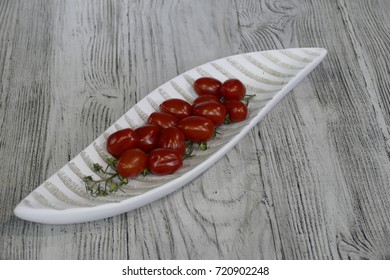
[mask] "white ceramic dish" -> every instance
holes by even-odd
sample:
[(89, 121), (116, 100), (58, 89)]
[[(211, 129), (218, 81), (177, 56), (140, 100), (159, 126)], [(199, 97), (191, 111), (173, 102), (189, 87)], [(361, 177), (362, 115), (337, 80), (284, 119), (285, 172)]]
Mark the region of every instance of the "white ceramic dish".
[[(223, 156), (247, 134), (279, 101), (320, 63), (327, 53), (326, 49), (316, 48), (274, 50), (236, 55), (214, 61), (195, 68), (180, 75), (156, 89), (135, 105), (124, 115), (83, 151), (33, 191), (17, 205), (14, 212), (17, 217), (27, 220), (41, 223), (56, 224), (76, 223), (102, 219), (130, 211), (165, 196), (181, 187), (198, 176)], [(104, 148), (107, 136), (116, 130), (127, 127), (135, 128), (143, 124), (152, 112), (158, 110), (158, 105), (167, 98), (181, 98), (192, 101), (196, 95), (192, 88), (193, 81), (202, 76), (211, 76), (223, 81), (232, 77), (240, 79), (247, 86), (247, 94), (256, 94), (249, 104), (249, 115), (246, 121), (220, 128), (220, 134), (208, 143), (208, 151), (195, 151), (195, 156), (185, 160), (183, 167), (173, 174), (165, 176), (156, 176), (150, 175), (133, 179), (124, 187), (123, 192), (119, 191), (105, 197), (92, 197), (86, 190), (83, 180), (84, 176), (90, 175), (99, 176), (93, 172), (92, 164), (96, 162), (104, 165), (108, 155)]]

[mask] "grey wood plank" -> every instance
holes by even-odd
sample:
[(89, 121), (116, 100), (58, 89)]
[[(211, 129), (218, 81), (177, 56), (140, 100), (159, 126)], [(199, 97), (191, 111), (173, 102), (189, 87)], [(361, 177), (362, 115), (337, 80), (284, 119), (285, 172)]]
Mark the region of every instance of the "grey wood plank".
[[(4, 162), (0, 170), (0, 259), (381, 259), (390, 257), (389, 231), (390, 215), (389, 109), (388, 90), (388, 16), (390, 1), (254, 1), (154, 1), (5, 1), (0, 1), (0, 155)], [(325, 61), (286, 98), (227, 155), (201, 176), (169, 196), (136, 210), (108, 219), (83, 224), (56, 226), (36, 224), (19, 220), (13, 216), (12, 210), (21, 199), (78, 153), (135, 103), (158, 86), (186, 70), (215, 59), (238, 53), (269, 49), (312, 46), (327, 48), (329, 53)]]

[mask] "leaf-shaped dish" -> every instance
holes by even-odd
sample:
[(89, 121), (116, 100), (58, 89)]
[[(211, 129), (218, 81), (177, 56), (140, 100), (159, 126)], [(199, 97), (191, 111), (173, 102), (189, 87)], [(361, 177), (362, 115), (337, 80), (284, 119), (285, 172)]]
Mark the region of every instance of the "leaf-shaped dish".
[[(160, 198), (176, 190), (202, 173), (223, 156), (246, 135), (250, 129), (258, 123), (281, 99), (320, 63), (327, 53), (326, 49), (316, 48), (274, 50), (249, 53), (232, 56), (214, 61), (195, 68), (180, 75), (156, 89), (135, 105), (124, 115), (84, 150), (32, 192), (18, 204), (14, 211), (15, 215), (26, 220), (43, 223), (56, 224), (76, 223), (101, 219), (117, 215), (135, 209)], [(83, 180), (84, 176), (91, 175), (98, 178), (92, 167), (95, 162), (105, 165), (105, 161), (109, 156), (105, 150), (105, 145), (108, 135), (119, 129), (127, 127), (135, 128), (144, 124), (150, 114), (158, 109), (160, 103), (169, 98), (181, 98), (191, 102), (196, 95), (192, 88), (193, 81), (202, 76), (212, 76), (222, 81), (234, 77), (239, 79), (247, 86), (247, 94), (255, 94), (249, 105), (249, 114), (247, 120), (219, 128), (219, 134), (209, 142), (207, 151), (195, 151), (195, 156), (185, 160), (183, 167), (173, 174), (165, 176), (154, 176), (150, 174), (145, 177), (134, 178), (123, 188), (123, 192), (119, 191), (105, 197), (92, 197), (86, 190)]]

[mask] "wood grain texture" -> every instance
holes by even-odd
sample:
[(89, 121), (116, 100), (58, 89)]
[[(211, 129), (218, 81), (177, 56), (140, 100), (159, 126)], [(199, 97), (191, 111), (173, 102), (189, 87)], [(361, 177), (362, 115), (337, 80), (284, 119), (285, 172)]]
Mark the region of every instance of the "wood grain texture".
[[(338, 0), (334, 1), (301, 0), (287, 1), (255, 0), (233, 1), (86, 1), (0, 0), (0, 157), (3, 163), (0, 168), (0, 259), (390, 259), (390, 139), (389, 60), (389, 1)], [(73, 225), (55, 226), (36, 224), (17, 219), (12, 212), (17, 203), (48, 177), (76, 155), (141, 98), (160, 85), (184, 71), (212, 60), (239, 53), (288, 47), (322, 47), (328, 49), (328, 56), (316, 69), (230, 152), (204, 174), (169, 196), (136, 210), (105, 220)]]

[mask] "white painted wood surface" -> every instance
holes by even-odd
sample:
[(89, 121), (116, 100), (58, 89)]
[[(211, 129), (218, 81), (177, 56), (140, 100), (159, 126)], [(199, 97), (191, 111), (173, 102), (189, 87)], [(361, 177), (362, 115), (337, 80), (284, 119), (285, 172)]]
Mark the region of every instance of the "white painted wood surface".
[[(207, 1), (77, 1), (21, 1), (0, 0), (0, 160), (0, 259), (390, 259), (390, 97), (389, 52), (390, 38), (390, 2), (386, 0), (284, 1)], [(207, 172), (175, 193), (137, 210), (105, 220), (80, 224), (56, 226), (36, 224), (17, 219), (12, 213), (16, 204), (42, 182), (77, 154), (135, 103), (155, 88), (186, 70), (214, 59), (245, 52), (289, 47), (323, 47), (329, 51), (327, 58), (238, 145)]]

